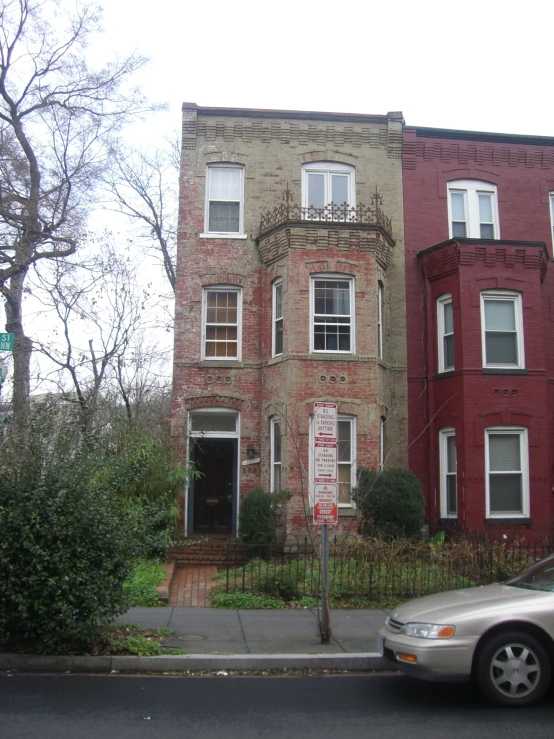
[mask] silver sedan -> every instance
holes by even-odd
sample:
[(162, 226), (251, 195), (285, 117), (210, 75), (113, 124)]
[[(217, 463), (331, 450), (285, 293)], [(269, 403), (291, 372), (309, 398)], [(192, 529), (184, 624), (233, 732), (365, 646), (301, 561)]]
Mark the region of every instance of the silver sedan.
[(500, 705), (527, 706), (539, 700), (549, 687), (554, 657), (554, 555), (550, 555), (505, 583), (441, 593), (408, 602), (394, 611), (377, 635), (377, 649), (395, 668), (415, 677), (430, 680), (474, 680), (487, 698)]

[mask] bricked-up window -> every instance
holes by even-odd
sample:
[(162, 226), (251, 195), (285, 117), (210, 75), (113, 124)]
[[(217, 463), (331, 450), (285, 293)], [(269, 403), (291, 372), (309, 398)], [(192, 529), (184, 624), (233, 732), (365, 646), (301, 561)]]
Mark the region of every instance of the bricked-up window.
[(206, 209), (206, 218), (205, 229), (206, 233), (223, 234), (243, 234), (243, 204), (244, 168), (232, 165), (212, 165), (207, 168)]
[(273, 283), (273, 321), (272, 344), (272, 356), (277, 356), (283, 353), (283, 280), (279, 280)]
[(338, 475), (338, 492), (339, 506), (352, 506), (352, 501), (351, 494), (353, 486), (355, 485), (355, 465), (356, 458), (355, 449), (356, 445), (355, 422), (355, 417), (338, 416), (337, 429), (338, 434), (337, 445)]
[(516, 369), (525, 367), (524, 353), (522, 303), (521, 294), (499, 290), (481, 292), (481, 317), (483, 352), (483, 366), (487, 368)]
[(437, 324), (438, 346), (438, 373), (454, 369), (454, 332), (452, 302), (452, 297), (449, 293), (438, 298), (437, 303)]
[(448, 183), (449, 234), (451, 238), (461, 237), (491, 239), (499, 239), (499, 234), (497, 198), (497, 191), (496, 186), (485, 182), (470, 180), (457, 180)]
[(312, 279), (312, 289), (311, 312), (312, 323), (311, 340), (311, 351), (320, 352), (354, 353), (354, 284), (352, 278), (344, 279), (324, 276)]
[(240, 335), (241, 303), (241, 288), (236, 288), (220, 287), (216, 288), (206, 288), (204, 292), (203, 359), (230, 359), (235, 360), (240, 359)]
[[(306, 218), (318, 219), (317, 209), (322, 209), (332, 203), (338, 206), (346, 204), (355, 208), (355, 170), (352, 166), (335, 162), (315, 162), (304, 165), (302, 171), (302, 204), (304, 208), (314, 209), (306, 212)], [(339, 220), (341, 216), (337, 215), (335, 219)]]
[(277, 492), (281, 490), (282, 473), (282, 456), (281, 433), (281, 427), (279, 418), (274, 417), (271, 421), (271, 475), (270, 488), (271, 492)]
[(485, 430), (485, 438), (487, 510), (487, 517), (529, 517), (528, 437), (526, 428), (506, 427), (492, 427)]
[(457, 492), (456, 447), (455, 430), (452, 428), (446, 428), (441, 430), (439, 435), (440, 453), (440, 480), (441, 502), (441, 518), (457, 518)]

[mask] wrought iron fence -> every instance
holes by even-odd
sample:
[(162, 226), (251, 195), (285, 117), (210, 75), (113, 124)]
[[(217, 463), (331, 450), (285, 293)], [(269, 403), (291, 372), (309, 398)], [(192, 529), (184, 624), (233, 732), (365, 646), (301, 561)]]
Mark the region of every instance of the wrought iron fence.
[[(458, 538), (446, 541), (440, 537), (427, 541), (361, 539), (353, 536), (334, 540), (329, 548), (329, 593), (333, 603), (362, 603), (385, 607), (399, 601), (443, 591), (507, 580), (523, 569), (552, 551), (550, 540), (538, 539), (527, 541), (474, 541), (468, 538)], [(227, 593), (246, 593), (279, 597), (286, 601), (319, 598), (321, 587), (321, 573), (318, 541), (313, 542), (306, 538), (289, 540), (282, 544), (262, 544), (247, 548), (239, 541), (229, 541), (225, 577), (220, 580), (219, 589)]]

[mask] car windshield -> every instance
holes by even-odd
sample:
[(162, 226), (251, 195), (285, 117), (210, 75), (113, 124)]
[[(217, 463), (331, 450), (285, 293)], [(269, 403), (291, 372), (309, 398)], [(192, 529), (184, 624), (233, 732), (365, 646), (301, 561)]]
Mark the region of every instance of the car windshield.
[(554, 592), (554, 554), (543, 559), (525, 570), (517, 576), (505, 582), (504, 584), (520, 588), (552, 592)]

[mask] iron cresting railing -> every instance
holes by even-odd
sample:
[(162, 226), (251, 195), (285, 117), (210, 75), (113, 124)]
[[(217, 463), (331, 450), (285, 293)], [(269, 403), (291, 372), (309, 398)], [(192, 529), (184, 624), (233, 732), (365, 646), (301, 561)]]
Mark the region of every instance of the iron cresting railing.
[[(494, 542), (460, 539), (438, 543), (422, 541), (364, 539), (350, 535), (343, 539), (335, 539), (329, 546), (329, 592), (333, 602), (355, 603), (357, 599), (379, 607), (398, 599), (408, 599), (445, 591), (506, 580), (553, 550), (549, 540)], [(283, 544), (261, 544), (245, 548), (240, 540), (229, 540), (224, 588), (227, 593), (245, 593), (276, 596), (286, 601), (320, 597), (321, 585), (320, 563), (317, 554), (319, 542), (306, 538), (289, 539)]]
[(261, 214), (259, 233), (259, 238), (284, 224), (301, 223), (305, 226), (312, 224), (323, 224), (332, 225), (341, 223), (355, 225), (372, 225), (381, 228), (392, 240), (392, 223), (390, 218), (386, 216), (381, 207), (382, 203), (382, 196), (376, 191), (372, 197), (372, 206), (367, 206), (361, 203), (354, 207), (345, 202), (341, 204), (329, 203), (325, 207), (301, 206), (295, 202), (288, 186), (282, 197), (282, 203), (273, 209), (265, 211)]

